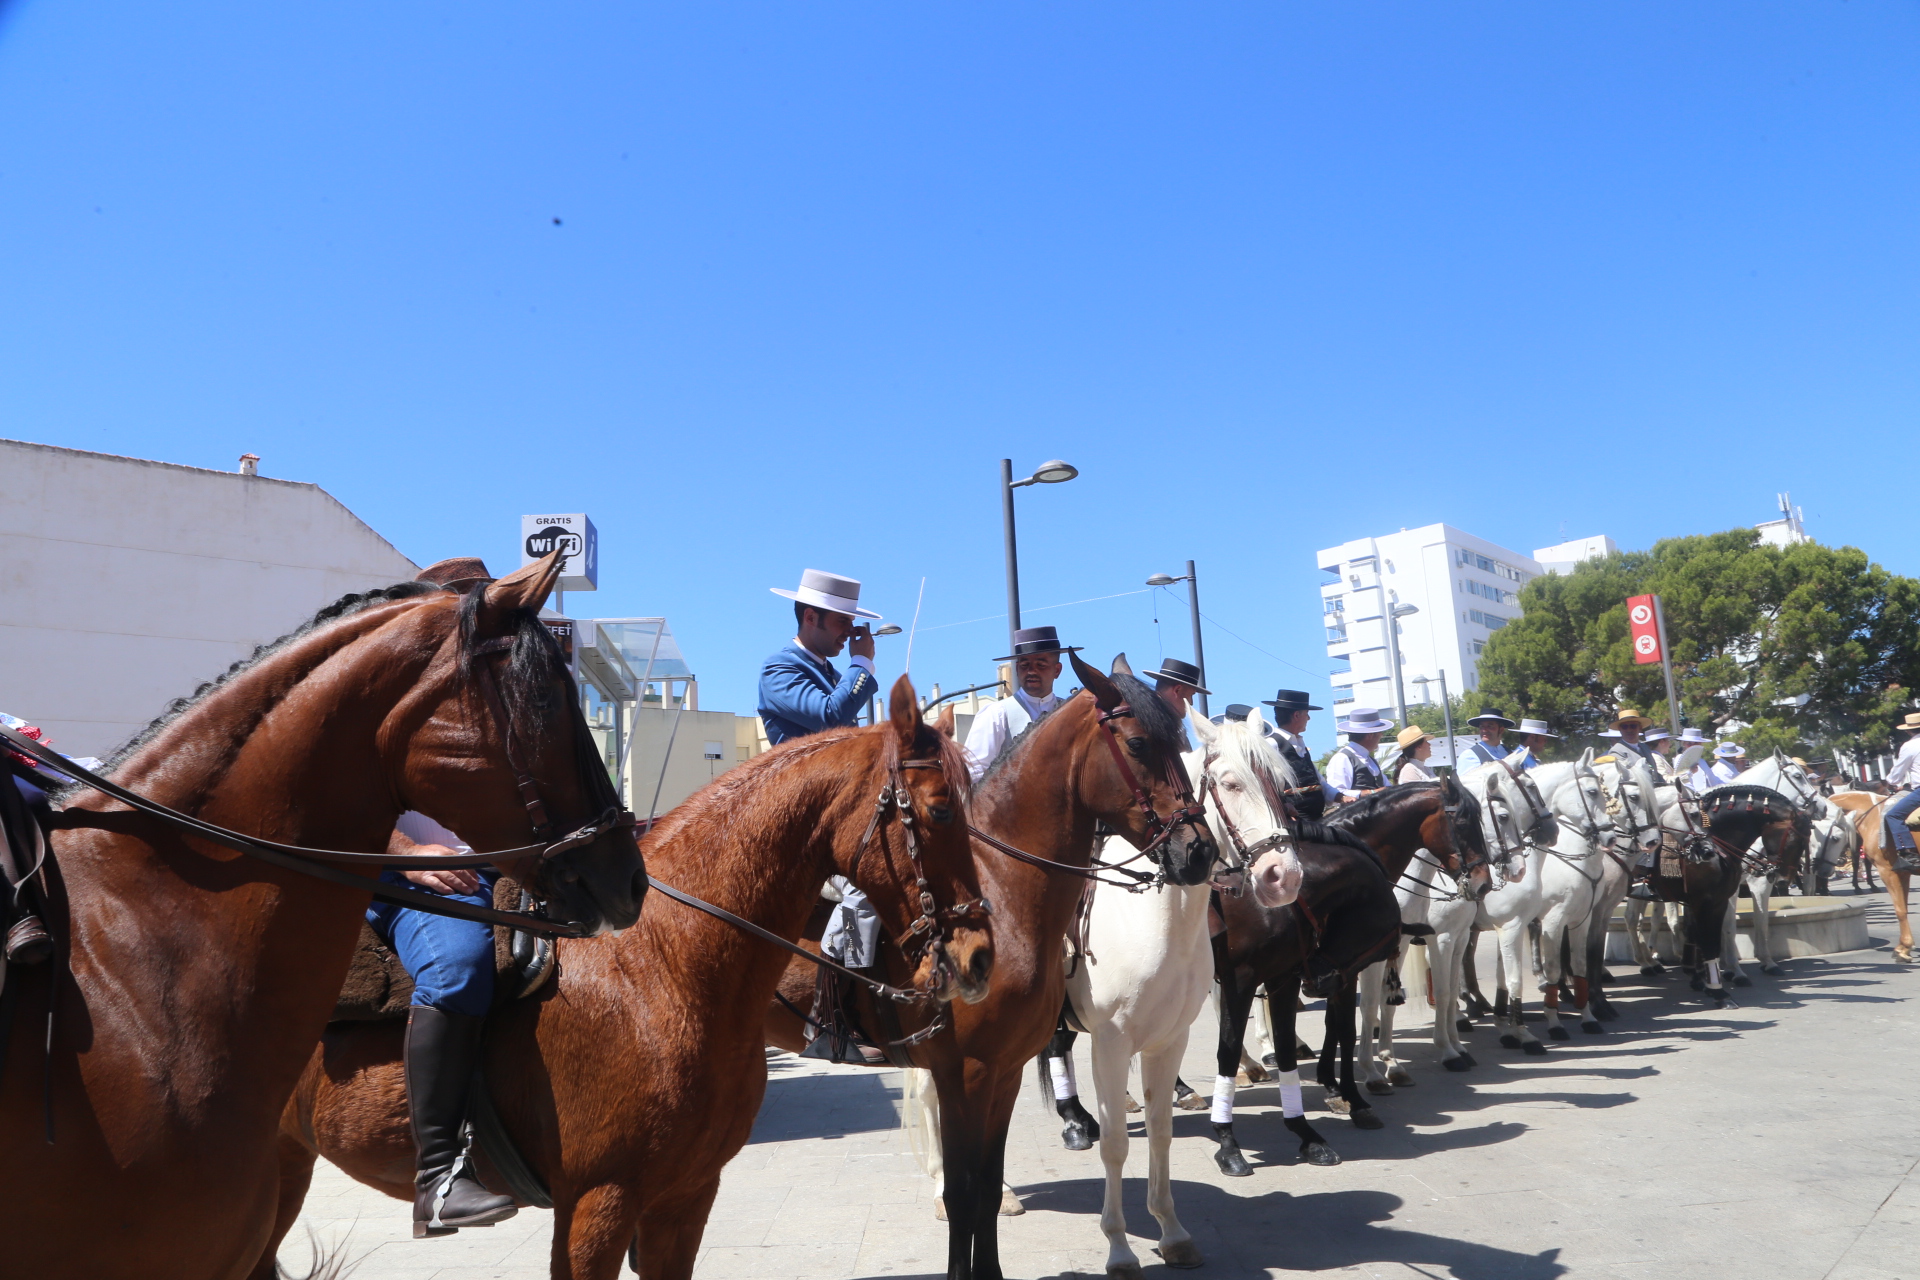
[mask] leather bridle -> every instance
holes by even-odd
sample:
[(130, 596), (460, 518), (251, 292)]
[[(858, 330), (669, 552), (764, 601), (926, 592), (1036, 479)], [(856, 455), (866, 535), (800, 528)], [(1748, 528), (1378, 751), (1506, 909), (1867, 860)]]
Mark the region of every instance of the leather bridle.
[[(592, 822), (555, 838), (539, 785), (521, 761), (513, 726), (489, 663), (483, 662), (471, 670), (500, 732), (536, 841), (509, 849), (459, 855), (396, 855), (329, 850), (277, 843), (224, 828), (140, 796), (3, 725), (0, 734), (8, 746), (57, 773), (145, 813), (185, 835), (199, 838), (282, 868), (359, 891), (409, 909), (551, 936), (582, 937), (592, 932), (586, 926), (523, 912), (506, 912), (462, 902), (425, 891), (384, 884), (342, 869), (340, 865), (408, 869), (464, 869), (530, 857), (545, 861), (584, 846), (619, 828), (632, 833), (639, 824), (632, 813), (617, 805), (610, 806)], [(502, 637), (475, 645), (475, 656), (489, 657), (509, 651), (515, 641)], [(55, 826), (83, 827), (85, 810), (68, 808), (55, 815)], [(578, 704), (569, 696), (568, 706), (579, 717)]]

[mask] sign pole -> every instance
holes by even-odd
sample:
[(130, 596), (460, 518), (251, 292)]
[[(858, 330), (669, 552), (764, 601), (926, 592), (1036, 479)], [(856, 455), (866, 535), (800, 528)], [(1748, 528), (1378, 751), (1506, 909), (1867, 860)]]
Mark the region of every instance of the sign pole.
[(1450, 701), (1445, 677), (1444, 666), (1439, 669), (1439, 683), (1441, 688), (1444, 723), (1448, 746), (1449, 767), (1457, 773), (1457, 762), (1454, 758), (1454, 730), (1451, 715)]
[(1680, 715), (1661, 600), (1658, 595), (1653, 595), (1653, 603), (1670, 716), (1670, 731), (1677, 740), (1681, 732)]

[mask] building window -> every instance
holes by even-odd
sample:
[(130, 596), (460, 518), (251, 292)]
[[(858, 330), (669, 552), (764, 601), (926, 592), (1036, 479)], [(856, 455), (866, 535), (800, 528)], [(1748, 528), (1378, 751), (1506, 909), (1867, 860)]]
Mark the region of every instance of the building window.
[(1334, 615), (1344, 613), (1344, 596), (1334, 596), (1324, 599), (1323, 612), (1327, 615)]
[(1350, 673), (1352, 668), (1350, 655), (1338, 655), (1330, 658), (1330, 674), (1338, 675)]
[(1484, 642), (1478, 639), (1472, 640), (1472, 650), (1475, 656), (1479, 656), (1484, 651)]
[(1348, 638), (1346, 627), (1342, 625), (1328, 626), (1326, 630), (1328, 644), (1343, 642)]

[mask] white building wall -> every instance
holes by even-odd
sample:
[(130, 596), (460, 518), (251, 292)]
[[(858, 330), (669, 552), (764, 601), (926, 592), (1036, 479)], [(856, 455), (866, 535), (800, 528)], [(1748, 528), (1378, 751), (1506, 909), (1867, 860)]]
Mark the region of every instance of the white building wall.
[(104, 756), (178, 698), (346, 593), (410, 579), (418, 567), (316, 485), (12, 441), (0, 441), (0, 709), (42, 726), (67, 754)]
[(1477, 658), (1488, 636), (1520, 615), (1518, 592), (1543, 569), (1534, 559), (1441, 523), (1381, 536), (1359, 539), (1317, 552), (1317, 562), (1326, 575), (1321, 594), (1334, 692), (1334, 710), (1343, 716), (1349, 703), (1386, 709), (1395, 706), (1385, 627), (1387, 603), (1415, 606), (1420, 612), (1399, 620), (1397, 636), (1406, 702), (1438, 701), (1439, 686), (1410, 683), (1417, 676), (1437, 677), (1444, 671), (1449, 691), (1456, 694), (1477, 688)]

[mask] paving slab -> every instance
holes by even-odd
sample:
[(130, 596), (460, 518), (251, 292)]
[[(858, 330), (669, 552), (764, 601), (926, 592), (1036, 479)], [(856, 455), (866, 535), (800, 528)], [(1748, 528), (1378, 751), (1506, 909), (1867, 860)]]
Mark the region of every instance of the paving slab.
[[(1401, 1017), (1395, 1044), (1418, 1084), (1372, 1100), (1387, 1128), (1369, 1133), (1323, 1111), (1318, 1087), (1307, 1086), (1309, 1117), (1345, 1159), (1330, 1170), (1300, 1165), (1270, 1084), (1241, 1090), (1236, 1124), (1255, 1176), (1227, 1179), (1215, 1168), (1205, 1113), (1175, 1112), (1172, 1176), (1178, 1215), (1208, 1260), (1196, 1276), (1258, 1277), (1315, 1272), (1361, 1277), (1496, 1280), (1764, 1277), (1768, 1280), (1920, 1280), (1920, 1105), (1911, 1095), (1920, 1054), (1920, 970), (1891, 961), (1892, 914), (1882, 895), (1863, 895), (1872, 949), (1793, 961), (1735, 993), (1739, 1009), (1708, 1010), (1679, 974), (1648, 978), (1619, 963), (1609, 993), (1622, 1014), (1602, 1035), (1552, 1043), (1544, 1058), (1503, 1050), (1484, 1024), (1468, 1038), (1480, 1067), (1458, 1076), (1438, 1069), (1425, 1015)], [(899, 1121), (902, 1073), (827, 1066), (776, 1053), (754, 1135), (724, 1176), (697, 1267), (696, 1277), (819, 1277), (825, 1280), (944, 1276), (946, 1231)], [(322, 1162), (302, 1222), (281, 1257), (291, 1275), (305, 1274), (311, 1246), (341, 1253), (361, 1280), (536, 1280), (547, 1276), (552, 1214), (530, 1210), (499, 1226), (420, 1243), (411, 1240), (407, 1206), (356, 1184)], [(1097, 1152), (1065, 1152), (1050, 1108), (1029, 1082), (1009, 1136), (1007, 1170), (1028, 1212), (1000, 1220), (1004, 1271), (1018, 1280), (1103, 1276), (1106, 1245), (1098, 1225), (1104, 1176)], [(1151, 1250), (1160, 1228), (1144, 1207), (1144, 1133), (1136, 1115), (1124, 1200), (1133, 1246), (1150, 1277), (1172, 1276)], [(1212, 1082), (1212, 1013), (1195, 1025), (1183, 1074), (1205, 1092)], [(1302, 1034), (1317, 1039), (1318, 1014), (1308, 1011)]]

